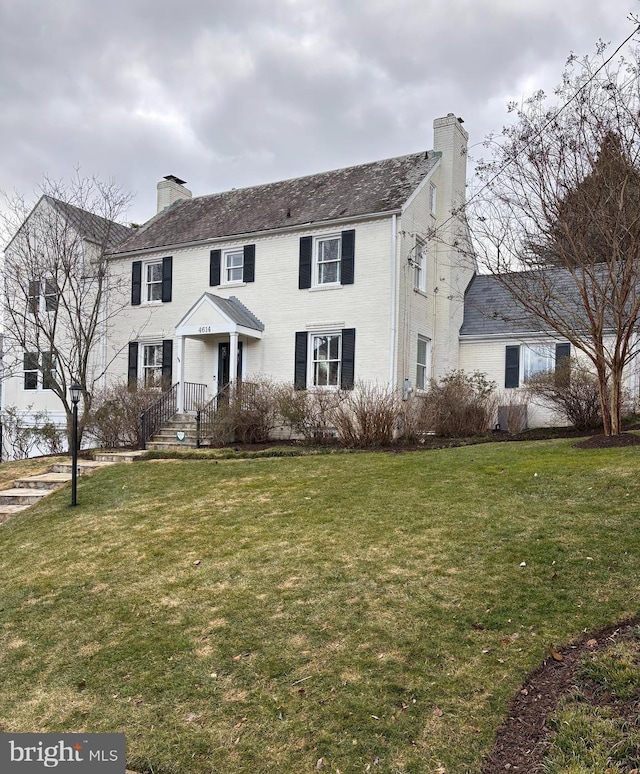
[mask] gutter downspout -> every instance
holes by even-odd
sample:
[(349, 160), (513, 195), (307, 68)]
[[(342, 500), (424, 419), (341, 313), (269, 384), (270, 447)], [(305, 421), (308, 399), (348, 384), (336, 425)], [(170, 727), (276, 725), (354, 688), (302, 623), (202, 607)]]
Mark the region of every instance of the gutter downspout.
[(391, 223), (391, 293), (390, 316), (390, 351), (389, 374), (389, 390), (395, 390), (395, 370), (397, 326), (396, 322), (397, 308), (397, 215), (393, 213)]

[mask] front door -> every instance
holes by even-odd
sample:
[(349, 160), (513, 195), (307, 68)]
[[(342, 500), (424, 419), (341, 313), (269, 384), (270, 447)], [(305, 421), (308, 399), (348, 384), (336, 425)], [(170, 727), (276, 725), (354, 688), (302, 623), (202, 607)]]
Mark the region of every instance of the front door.
[[(218, 389), (220, 393), (230, 382), (230, 342), (220, 342), (218, 350)], [(236, 379), (241, 381), (242, 369), (242, 350), (243, 346), (242, 342), (238, 342), (238, 352), (236, 374)]]

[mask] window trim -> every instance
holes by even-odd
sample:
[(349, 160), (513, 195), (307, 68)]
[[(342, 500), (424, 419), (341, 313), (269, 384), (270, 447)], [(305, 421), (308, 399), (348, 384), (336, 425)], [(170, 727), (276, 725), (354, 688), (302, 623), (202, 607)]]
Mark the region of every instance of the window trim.
[[(163, 378), (163, 340), (157, 341), (139, 342), (139, 346), (138, 365), (138, 377), (140, 385), (145, 389), (155, 389), (162, 390)], [(159, 361), (152, 366), (146, 365), (146, 352), (152, 348), (155, 348), (159, 354)], [(147, 372), (152, 370), (160, 372), (158, 380), (151, 384), (147, 384)]]
[[(141, 282), (142, 296), (141, 300), (144, 305), (154, 304), (153, 305), (162, 303), (163, 268), (163, 259), (153, 259), (142, 262), (142, 273)], [(159, 266), (159, 278), (150, 282), (148, 278), (148, 273), (152, 266)], [(152, 286), (159, 290), (159, 297), (156, 299), (149, 299), (149, 291)]]
[[(309, 332), (308, 342), (307, 369), (307, 383), (310, 389), (319, 390), (337, 390), (341, 388), (343, 349), (343, 336), (342, 331), (330, 330), (325, 331), (315, 331)], [(314, 359), (314, 341), (323, 337), (338, 338), (338, 358)], [(320, 384), (316, 383), (316, 365), (320, 363), (337, 363), (335, 384)], [(328, 372), (331, 370), (329, 365)]]
[[(419, 334), (417, 338), (416, 359), (416, 389), (420, 391), (427, 391), (429, 383), (431, 366), (431, 338)], [(424, 363), (420, 363), (420, 344), (425, 344), (425, 358)], [(421, 368), (422, 370), (422, 385), (420, 377)]]
[[(318, 288), (339, 287), (342, 283), (342, 235), (338, 233), (315, 235), (313, 243), (312, 272), (312, 288)], [(327, 261), (320, 261), (320, 245), (330, 241), (337, 241), (338, 247), (338, 253), (337, 257)], [(336, 265), (336, 279), (328, 282), (320, 282), (320, 267), (332, 264)]]
[[(244, 247), (236, 247), (222, 250), (221, 263), (221, 280), (220, 284), (223, 286), (234, 285), (240, 285), (245, 283), (244, 277), (245, 267), (245, 254)], [(229, 257), (240, 255), (241, 261), (239, 265), (233, 266), (229, 266), (228, 261)], [(229, 279), (229, 271), (240, 271), (240, 279)]]
[(436, 216), (437, 208), (437, 186), (433, 182), (429, 182), (429, 211), (432, 216)]
[(413, 261), (414, 269), (414, 280), (413, 284), (414, 290), (424, 293), (426, 292), (426, 243), (417, 236), (414, 251), (414, 257)]

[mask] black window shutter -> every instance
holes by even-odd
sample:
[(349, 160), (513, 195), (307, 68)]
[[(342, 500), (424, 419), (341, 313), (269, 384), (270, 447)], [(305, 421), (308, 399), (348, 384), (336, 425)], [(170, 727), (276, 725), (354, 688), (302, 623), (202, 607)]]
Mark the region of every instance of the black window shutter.
[(520, 363), (520, 345), (514, 346), (506, 346), (505, 353), (505, 388), (517, 388), (519, 385)]
[(562, 365), (562, 361), (568, 359), (570, 356), (570, 343), (557, 343), (555, 350), (555, 365), (557, 370), (559, 364)]
[(354, 266), (355, 244), (355, 230), (347, 230), (342, 232), (341, 237), (341, 285), (354, 284)]
[(555, 381), (558, 386), (569, 386), (571, 380), (570, 369), (570, 343), (557, 343), (555, 351)]
[(307, 369), (307, 351), (308, 333), (305, 331), (295, 333), (295, 358), (294, 385), (296, 390), (302, 390), (306, 389)]
[(221, 282), (221, 250), (210, 250), (210, 267), (209, 286), (219, 286)]
[(311, 236), (300, 237), (299, 262), (299, 289), (311, 288), (312, 260), (312, 253), (313, 241)]
[(172, 383), (172, 360), (173, 342), (170, 338), (169, 340), (163, 340), (162, 371), (163, 389), (167, 389), (171, 387)]
[(355, 348), (355, 329), (342, 329), (342, 357), (341, 380), (341, 385), (342, 389), (352, 389), (354, 385), (354, 370)]
[(255, 244), (254, 244), (244, 246), (243, 271), (243, 281), (247, 283), (254, 282), (255, 278)]
[(140, 305), (141, 301), (141, 290), (142, 268), (142, 261), (134, 261), (132, 264), (132, 275), (131, 298), (131, 305)]
[(171, 302), (172, 298), (172, 257), (164, 257), (162, 261), (162, 294), (161, 298), (162, 302)]
[(138, 342), (129, 342), (128, 367), (128, 384), (130, 389), (134, 389), (137, 387), (138, 371)]

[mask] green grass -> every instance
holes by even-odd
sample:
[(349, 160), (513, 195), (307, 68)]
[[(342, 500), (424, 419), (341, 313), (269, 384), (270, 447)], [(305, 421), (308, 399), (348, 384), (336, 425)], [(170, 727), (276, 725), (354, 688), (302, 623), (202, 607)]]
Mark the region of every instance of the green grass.
[[(563, 698), (548, 723), (555, 733), (545, 761), (544, 774), (611, 774), (636, 770), (640, 764), (640, 724), (637, 711), (640, 700), (640, 631), (636, 628), (631, 637), (622, 640), (604, 650), (584, 657), (578, 666), (576, 686), (572, 694)], [(593, 702), (587, 700), (587, 691)]]
[(64, 489), (0, 528), (0, 731), (123, 731), (127, 736), (129, 767), (161, 774), (312, 772), (322, 757), (323, 772), (477, 773), (513, 693), (553, 645), (638, 612), (640, 449), (575, 450), (567, 440), (536, 443), (491, 444), (425, 452), (334, 455), (252, 460), (153, 461), (112, 467), (79, 482), (78, 509), (69, 509)]

